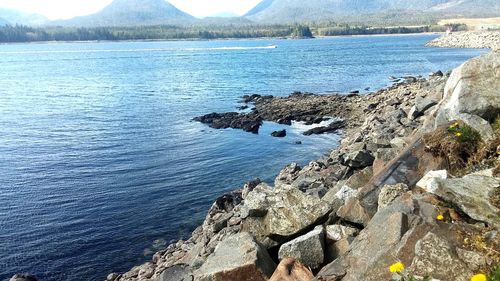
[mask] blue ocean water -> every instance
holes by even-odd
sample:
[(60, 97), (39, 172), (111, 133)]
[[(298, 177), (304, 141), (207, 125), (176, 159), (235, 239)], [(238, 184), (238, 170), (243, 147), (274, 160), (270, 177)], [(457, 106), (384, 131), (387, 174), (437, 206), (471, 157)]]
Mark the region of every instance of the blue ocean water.
[[(236, 130), (215, 130), (189, 120), (193, 117), (215, 111), (234, 111), (240, 95), (257, 93), (283, 96), (297, 90), (320, 93), (349, 91), (369, 87), (376, 89), (388, 85), (388, 75), (420, 74), (425, 75), (432, 71), (450, 69), (485, 50), (424, 48), (424, 43), (435, 36), (346, 37), (308, 40), (283, 40), (67, 43), (25, 44), (0, 45), (0, 281), (17, 272), (29, 272), (44, 280), (103, 280), (111, 271), (123, 271), (150, 258), (151, 253), (169, 242), (186, 236), (202, 221), (208, 208), (215, 198), (255, 177), (271, 181), (284, 165), (293, 161), (304, 164), (338, 145), (339, 135), (301, 137), (302, 125), (287, 128), (290, 136), (284, 139), (271, 138), (271, 130), (287, 126), (266, 123), (259, 136)], [(277, 49), (260, 48), (276, 43)], [(294, 144), (301, 139), (302, 145)]]

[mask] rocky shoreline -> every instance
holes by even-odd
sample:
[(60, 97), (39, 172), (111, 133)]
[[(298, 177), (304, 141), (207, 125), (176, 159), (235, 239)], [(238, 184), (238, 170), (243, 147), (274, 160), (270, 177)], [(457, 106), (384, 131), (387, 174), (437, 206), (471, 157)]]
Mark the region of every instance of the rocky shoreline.
[[(256, 179), (249, 181), (240, 189), (223, 195), (214, 202), (204, 221), (186, 241), (181, 240), (154, 254), (152, 260), (123, 273), (110, 273), (106, 281), (176, 281), (207, 280), (216, 281), (259, 280), (284, 281), (326, 280), (331, 281), (388, 280), (401, 274), (408, 276), (432, 276), (433, 280), (452, 281), (467, 281), (476, 273), (487, 273), (500, 263), (500, 117), (500, 52), (491, 52), (467, 62), (450, 73), (437, 72), (426, 79), (419, 77), (403, 77), (392, 86), (366, 95), (316, 95), (308, 93), (294, 93), (287, 97), (245, 96), (243, 102), (256, 108), (248, 112), (214, 113), (194, 118), (215, 128), (234, 128), (256, 133), (264, 120), (285, 124), (299, 121), (315, 125), (315, 133), (327, 133), (342, 128), (343, 140), (337, 149), (304, 167), (293, 164), (284, 167), (271, 186)], [(15, 275), (11, 281), (37, 280), (27, 275)]]
[(427, 43), (426, 46), (434, 47), (455, 48), (488, 48), (494, 50), (500, 50), (500, 29), (495, 31), (475, 31), (459, 32), (455, 32), (449, 35), (439, 37)]
[[(500, 262), (499, 230), (500, 226), (500, 188), (499, 167), (500, 139), (495, 117), (500, 113), (500, 53), (492, 52), (467, 62), (450, 74), (439, 73), (426, 79), (414, 78), (367, 95), (326, 96), (298, 93), (282, 98), (254, 96), (244, 97), (245, 101), (254, 105), (255, 109), (247, 113), (215, 113), (195, 118), (215, 128), (236, 128), (256, 133), (262, 121), (267, 120), (285, 124), (300, 121), (316, 124), (333, 117), (343, 120), (343, 139), (340, 148), (304, 167), (291, 163), (278, 174), (272, 187), (255, 178), (240, 189), (219, 197), (211, 207), (203, 224), (196, 229), (187, 241), (179, 241), (154, 255), (152, 261), (136, 267), (123, 274), (111, 273), (107, 281), (252, 280), (390, 280), (394, 273), (389, 270), (390, 265), (398, 262), (408, 267), (399, 274), (431, 276), (436, 280), (468, 280), (477, 272), (487, 272)], [(475, 128), (483, 141), (474, 152), (454, 158), (453, 150), (441, 153), (448, 146), (460, 152), (468, 142), (460, 142), (466, 128)], [(469, 165), (459, 165), (456, 159), (466, 161)]]

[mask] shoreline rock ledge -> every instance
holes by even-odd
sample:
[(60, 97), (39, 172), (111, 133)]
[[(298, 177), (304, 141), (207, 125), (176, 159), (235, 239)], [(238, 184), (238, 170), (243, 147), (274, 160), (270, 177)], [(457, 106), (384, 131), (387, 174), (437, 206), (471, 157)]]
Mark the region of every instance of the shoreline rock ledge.
[[(440, 281), (468, 281), (475, 273), (486, 273), (500, 262), (500, 177), (500, 100), (500, 53), (492, 52), (468, 61), (448, 75), (436, 75), (392, 86), (364, 96), (354, 95), (348, 97), (295, 94), (285, 98), (257, 98), (256, 109), (244, 118), (286, 122), (299, 119), (312, 121), (329, 116), (342, 117), (345, 123), (344, 136), (339, 148), (304, 167), (291, 163), (281, 171), (271, 186), (257, 179), (247, 183), (240, 189), (223, 195), (212, 205), (204, 221), (186, 241), (179, 241), (154, 255), (152, 261), (138, 266), (123, 274), (109, 274), (107, 281), (178, 281), (183, 280), (230, 281), (243, 280), (300, 281), (319, 280), (324, 281), (391, 280), (390, 265), (400, 261), (406, 266), (405, 275), (428, 276)], [(294, 112), (282, 108), (293, 108), (294, 101), (300, 105)], [(474, 139), (462, 143), (463, 133)]]

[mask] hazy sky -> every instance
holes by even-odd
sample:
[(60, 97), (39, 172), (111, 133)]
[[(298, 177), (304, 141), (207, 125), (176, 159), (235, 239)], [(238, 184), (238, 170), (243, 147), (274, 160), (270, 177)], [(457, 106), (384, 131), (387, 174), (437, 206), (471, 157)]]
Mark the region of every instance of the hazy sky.
[[(76, 16), (94, 13), (100, 10), (113, 1), (111, 0), (0, 0), (0, 8), (10, 8), (17, 9), (33, 13), (39, 13), (51, 19), (66, 19)], [(241, 15), (248, 11), (262, 0), (170, 0), (169, 2), (178, 8), (195, 16), (202, 17), (212, 15), (223, 12), (232, 12)]]

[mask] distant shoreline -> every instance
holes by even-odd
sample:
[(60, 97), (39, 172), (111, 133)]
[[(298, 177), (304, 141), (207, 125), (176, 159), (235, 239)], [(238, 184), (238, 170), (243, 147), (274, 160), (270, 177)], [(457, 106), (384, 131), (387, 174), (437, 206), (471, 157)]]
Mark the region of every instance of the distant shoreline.
[(419, 33), (405, 33), (383, 34), (371, 34), (349, 35), (320, 36), (315, 36), (311, 38), (301, 38), (279, 37), (265, 37), (243, 38), (229, 38), (207, 39), (194, 38), (188, 39), (147, 39), (125, 40), (92, 40), (60, 41), (53, 40), (51, 41), (42, 41), (20, 42), (0, 42), (0, 45), (33, 44), (42, 44), (65, 43), (99, 43), (103, 42), (110, 43), (117, 42), (115, 43), (126, 42), (178, 42), (189, 41), (193, 42), (200, 41), (238, 41), (279, 40), (299, 40), (322, 39), (335, 38), (358, 37), (390, 37), (411, 36), (415, 36), (422, 35), (420, 36), (431, 35), (440, 35), (445, 34), (442, 32), (423, 32)]

